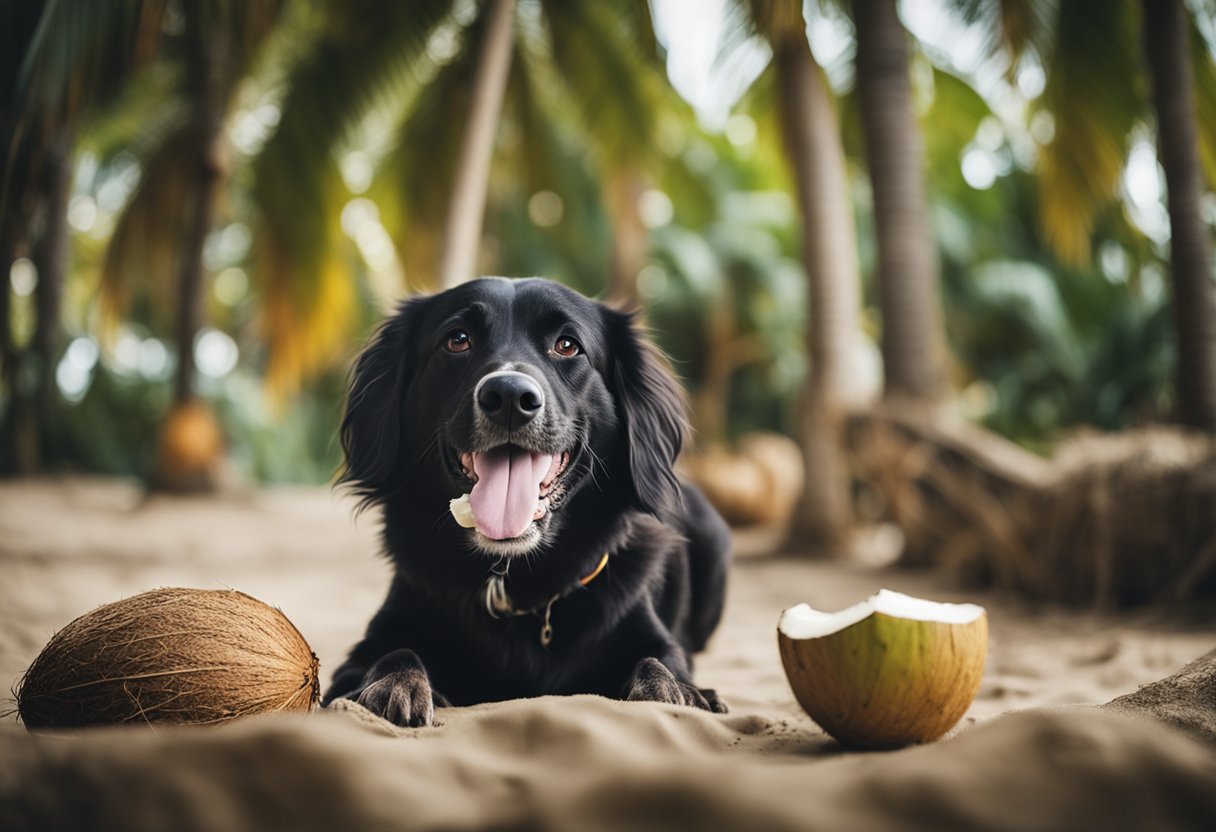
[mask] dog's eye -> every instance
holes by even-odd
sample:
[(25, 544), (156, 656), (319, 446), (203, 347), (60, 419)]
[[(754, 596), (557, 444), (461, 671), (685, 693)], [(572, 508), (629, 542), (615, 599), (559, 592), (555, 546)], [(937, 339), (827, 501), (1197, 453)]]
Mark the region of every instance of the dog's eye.
[(445, 347), (448, 351), (454, 353), (460, 353), (468, 351), (471, 347), (471, 342), (468, 333), (463, 330), (455, 330), (449, 334)]
[(562, 337), (557, 339), (553, 347), (553, 352), (562, 357), (569, 358), (578, 355), (581, 351), (580, 345), (574, 339), (567, 337)]

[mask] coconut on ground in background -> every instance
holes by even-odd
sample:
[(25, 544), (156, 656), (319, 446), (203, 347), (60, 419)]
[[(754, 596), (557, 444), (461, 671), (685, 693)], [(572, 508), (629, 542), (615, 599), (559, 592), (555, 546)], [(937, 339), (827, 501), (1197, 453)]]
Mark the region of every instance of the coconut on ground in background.
[(154, 487), (169, 491), (211, 491), (219, 485), (221, 467), (225, 453), (225, 446), (220, 426), (213, 412), (202, 401), (192, 400), (174, 405), (167, 415), (159, 436), (155, 465), (151, 479)]
[(743, 436), (734, 451), (716, 444), (684, 456), (681, 464), (685, 474), (700, 488), (715, 507), (732, 526), (781, 524), (787, 522), (802, 491), (804, 475), (802, 454), (796, 442), (780, 433), (757, 432)]

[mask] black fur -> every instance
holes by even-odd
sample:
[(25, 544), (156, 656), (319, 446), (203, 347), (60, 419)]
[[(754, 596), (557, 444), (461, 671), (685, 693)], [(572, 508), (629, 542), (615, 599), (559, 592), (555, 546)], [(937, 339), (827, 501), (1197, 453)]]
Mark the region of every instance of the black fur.
[[(689, 654), (702, 648), (721, 616), (729, 554), (726, 525), (698, 491), (676, 479), (673, 466), (688, 433), (682, 396), (662, 356), (640, 333), (631, 315), (612, 310), (549, 281), (484, 279), (407, 303), (382, 327), (356, 364), (341, 434), (347, 462), (342, 479), (369, 504), (383, 508), (383, 544), (396, 569), (385, 602), (333, 681), (324, 699), (353, 698), (400, 725), (430, 725), (434, 705), (465, 704), (547, 694), (594, 693), (616, 698), (648, 699), (724, 711), (717, 697), (692, 685)], [(504, 546), (456, 525), (447, 503), (469, 489), (458, 462), (460, 454), (486, 441), (476, 420), (473, 390), (481, 379), (506, 363), (532, 377), (546, 394), (543, 418), (503, 439), (549, 453), (569, 448), (572, 461), (560, 481), (565, 492), (556, 508), (534, 525), (534, 534), (507, 557)], [(487, 611), (484, 587), (493, 571), (506, 569), (503, 584), (515, 608), (531, 614), (495, 618)], [(552, 347), (562, 337), (579, 343), (579, 355), (561, 358)], [(449, 337), (457, 330), (468, 333), (470, 350), (449, 352)], [(608, 552), (607, 568), (584, 588), (579, 583)], [(540, 639), (547, 607), (553, 635), (547, 645)]]

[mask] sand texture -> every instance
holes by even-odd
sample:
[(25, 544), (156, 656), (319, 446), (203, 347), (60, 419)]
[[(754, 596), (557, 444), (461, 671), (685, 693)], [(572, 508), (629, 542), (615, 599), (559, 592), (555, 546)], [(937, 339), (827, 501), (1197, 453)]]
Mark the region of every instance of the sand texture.
[[(591, 697), (545, 698), (438, 711), (441, 726), (415, 731), (397, 729), (350, 705), (332, 713), (255, 718), (218, 729), (119, 728), (34, 736), (15, 723), (0, 724), (0, 829), (551, 829), (1216, 829), (1216, 652), (1216, 622), (1161, 609), (1120, 616), (1068, 612), (1003, 596), (961, 591), (930, 574), (743, 555), (736, 560), (724, 624), (696, 665), (697, 682), (717, 689), (733, 708), (729, 715)], [(351, 519), (351, 502), (322, 489), (281, 489), (217, 498), (145, 498), (133, 484), (76, 479), (0, 484), (0, 680), (12, 685), (56, 629), (96, 605), (164, 585), (238, 589), (282, 609), (312, 644), (327, 679), (382, 598), (388, 567), (378, 556), (375, 523)], [(939, 600), (978, 602), (989, 608), (992, 644), (979, 696), (957, 731), (941, 742), (891, 753), (847, 754), (800, 711), (781, 671), (774, 630), (781, 609), (800, 601), (835, 610), (867, 597), (880, 586)]]

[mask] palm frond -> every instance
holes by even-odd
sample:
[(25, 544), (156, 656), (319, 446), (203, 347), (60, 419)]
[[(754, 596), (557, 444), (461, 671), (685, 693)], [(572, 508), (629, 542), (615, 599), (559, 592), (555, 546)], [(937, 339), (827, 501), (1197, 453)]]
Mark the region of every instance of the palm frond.
[[(369, 194), (381, 209), (382, 220), (394, 241), (411, 285), (426, 288), (434, 285), (438, 237), (446, 212), (459, 149), (465, 126), (463, 119), (450, 117), (452, 113), (465, 113), (468, 109), (475, 63), (483, 27), (480, 17), (465, 28), (459, 52), (439, 68), (406, 109), (394, 130), (388, 148), (380, 159)], [(509, 89), (520, 95), (521, 90), (513, 69)]]
[(936, 66), (932, 70), (934, 89), (932, 104), (926, 109), (921, 122), (931, 174), (926, 180), (930, 188), (948, 189), (952, 186), (959, 187), (964, 185), (959, 162), (967, 145), (973, 140), (982, 122), (993, 114), (985, 99), (963, 79)]
[(56, 134), (72, 133), (85, 111), (111, 99), (134, 72), (152, 58), (158, 41), (166, 0), (133, 0), (129, 2), (89, 2), (85, 0), (55, 0), (43, 3), (4, 3), (0, 9), (0, 132), (0, 223), (17, 223), (28, 208), (21, 205), (28, 199), (29, 172), (37, 169), (42, 152)]
[[(253, 165), (253, 196), (260, 212), (255, 227), (255, 280), (266, 312), (261, 322), (270, 350), (268, 385), (281, 392), (289, 391), (336, 353), (353, 318), (355, 292), (346, 267), (338, 255), (341, 205), (348, 196), (334, 156), (340, 144), (383, 96), (407, 83), (413, 65), (437, 26), (451, 12), (452, 0), (421, 0), (409, 3), (381, 3), (371, 0), (327, 4), (321, 35), (290, 73), (290, 87), (282, 102), (280, 122)], [(327, 304), (333, 304), (333, 318), (327, 318)]]
[(1196, 18), (1192, 18), (1191, 41), (1196, 100), (1196, 124), (1198, 133), (1200, 157), (1209, 188), (1216, 188), (1216, 60), (1199, 26)]
[(1024, 54), (1032, 53), (1040, 58), (1049, 53), (1054, 34), (1054, 25), (1058, 12), (1059, 0), (947, 0), (947, 6), (958, 15), (964, 23), (980, 26), (984, 34), (986, 51), (990, 56), (1001, 52), (1009, 55), (1009, 70), (1014, 72)]
[(723, 6), (723, 20), (715, 50), (714, 67), (720, 70), (735, 61), (745, 44), (764, 42), (763, 36), (759, 31), (755, 20), (750, 12), (750, 4), (744, 0), (735, 0)]
[(0, 226), (13, 240), (21, 236), (19, 225), (24, 225), (24, 206), (30, 174), (36, 168), (40, 142), (31, 139), (18, 108), (18, 92), (17, 77), (27, 49), (39, 22), (40, 9), (35, 3), (0, 3), (0, 110)]
[(284, 0), (209, 0), (187, 8), (187, 24), (184, 28), (183, 37), (192, 43), (190, 48), (212, 52), (213, 61), (216, 45), (223, 45), (225, 65), (216, 68), (235, 80), (255, 57), (278, 18)]
[(571, 124), (571, 119), (561, 118), (563, 108), (557, 79), (553, 77), (552, 67), (546, 54), (539, 54), (538, 39), (521, 37), (517, 45), (507, 89), (504, 116), (511, 128), (512, 140), (503, 154), (512, 170), (517, 171), (527, 191), (549, 190), (562, 194), (563, 174), (557, 163), (562, 139), (559, 135), (562, 124)]
[[(176, 120), (166, 119), (164, 133), (145, 139), (157, 149), (144, 159), (140, 181), (119, 216), (106, 251), (99, 282), (99, 303), (104, 328), (112, 328), (141, 299), (145, 300), (148, 315), (173, 308), (172, 300), (181, 263), (183, 235), (194, 210), (189, 195), (193, 189), (193, 168), (181, 160), (200, 158), (199, 135), (185, 111), (179, 110)], [(161, 323), (167, 328), (170, 318), (166, 313)]]
[[(185, 230), (194, 212), (198, 165), (209, 151), (199, 124), (209, 106), (200, 99), (205, 94), (222, 98), (213, 104), (223, 110), (240, 75), (270, 31), (280, 6), (280, 0), (226, 1), (193, 6), (179, 37), (190, 44), (184, 56), (169, 49), (155, 65), (127, 86), (126, 93), (99, 123), (93, 142), (121, 142), (142, 161), (140, 182), (121, 212), (105, 254), (98, 286), (103, 325), (113, 326), (139, 297), (148, 301), (149, 314), (174, 308), (176, 282), (185, 253)], [(215, 74), (206, 85), (196, 76), (201, 70)], [(193, 67), (189, 58), (191, 52), (205, 57)]]
[(594, 149), (602, 164), (610, 167), (628, 164), (643, 164), (656, 146), (657, 123), (664, 101), (661, 75), (653, 64), (648, 62), (631, 37), (630, 31), (608, 6), (588, 0), (570, 0), (566, 2), (549, 2), (544, 5), (553, 61), (559, 75), (578, 111), (583, 132), (594, 142)]
[(48, 0), (43, 6), (38, 25), (24, 52), (17, 76), (16, 88), (22, 111), (68, 124), (87, 106), (116, 93), (134, 70), (155, 56), (168, 0), (134, 0), (130, 2), (78, 0)]
[(1055, 128), (1053, 138), (1039, 149), (1040, 228), (1049, 247), (1068, 265), (1088, 264), (1091, 254), (1091, 238), (1097, 213), (1114, 202), (1129, 146), (1131, 130), (1144, 110), (1143, 80), (1139, 62), (1138, 17), (1129, 4), (1111, 4), (1098, 0), (1075, 0), (1060, 5), (1055, 42), (1046, 64), (1047, 81), (1038, 106), (1052, 117)]
[(190, 104), (181, 91), (181, 67), (167, 60), (158, 60), (131, 80), (116, 99), (108, 106), (99, 109), (77, 136), (77, 149), (90, 151), (101, 159), (126, 151), (141, 159), (150, 156), (162, 140), (185, 118)]

